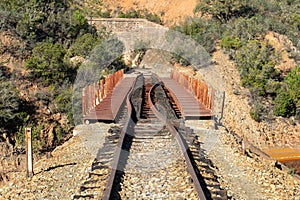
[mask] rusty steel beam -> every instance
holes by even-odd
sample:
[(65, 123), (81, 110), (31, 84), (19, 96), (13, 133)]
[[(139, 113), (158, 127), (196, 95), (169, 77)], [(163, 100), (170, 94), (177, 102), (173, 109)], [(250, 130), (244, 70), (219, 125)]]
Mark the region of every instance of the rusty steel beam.
[[(199, 199), (202, 200), (206, 200), (206, 197), (204, 193), (203, 189), (199, 180), (196, 172), (187, 151), (189, 149), (188, 145), (182, 136), (175, 128), (170, 121), (170, 120), (167, 119), (166, 121), (166, 125), (170, 131), (171, 134), (175, 137), (177, 142), (178, 142), (180, 149), (184, 156), (185, 160), (187, 164), (187, 168), (191, 176), (196, 190), (198, 194)], [(150, 90), (148, 95), (148, 99), (150, 106), (150, 108), (157, 118), (161, 120), (165, 120), (164, 116), (157, 110), (151, 99), (151, 94), (153, 89), (159, 85), (164, 84), (160, 81), (152, 86)]]
[(175, 80), (189, 91), (195, 95), (195, 96), (201, 104), (202, 104), (207, 108), (211, 110), (212, 110), (213, 106), (212, 103), (213, 105), (214, 92), (209, 93), (210, 90), (213, 91), (213, 89), (210, 89), (205, 82), (202, 81), (195, 78), (179, 72), (180, 71), (172, 70), (170, 77)]
[(112, 74), (111, 74), (103, 80), (101, 80), (97, 83), (94, 83), (89, 85), (84, 88), (83, 87), (82, 108), (82, 114), (85, 115), (89, 112), (96, 107), (96, 105), (102, 101), (107, 95), (107, 94), (111, 92), (118, 83), (124, 76), (124, 69), (122, 69), (118, 71)]
[(105, 189), (103, 193), (103, 197), (100, 199), (105, 200), (109, 200), (112, 192), (114, 180), (116, 175), (117, 167), (118, 169), (118, 164), (120, 159), (122, 148), (124, 141), (125, 136), (134, 125), (134, 123), (132, 119), (132, 111), (133, 109), (131, 103), (130, 98), (134, 90), (138, 77), (137, 77), (134, 82), (129, 92), (128, 93), (126, 100), (127, 110), (128, 108), (127, 119), (123, 129), (122, 130), (120, 136), (114, 156), (112, 161), (111, 170)]

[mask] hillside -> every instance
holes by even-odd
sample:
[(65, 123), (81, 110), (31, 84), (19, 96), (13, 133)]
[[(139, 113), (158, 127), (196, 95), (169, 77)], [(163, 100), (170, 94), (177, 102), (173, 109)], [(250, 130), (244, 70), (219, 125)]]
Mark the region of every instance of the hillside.
[[(226, 94), (224, 119), (218, 126), (223, 132), (224, 141), (220, 141), (230, 156), (239, 166), (239, 172), (251, 171), (253, 177), (245, 177), (246, 181), (253, 182), (256, 178), (260, 180), (258, 184), (266, 189), (271, 185), (271, 189), (266, 192), (260, 191), (266, 195), (284, 195), (285, 189), (289, 191), (289, 197), (299, 197), (299, 183), (284, 171), (279, 171), (273, 164), (248, 151), (248, 155), (242, 155), (241, 150), (243, 141), (247, 141), (263, 150), (286, 148), (299, 149), (300, 143), (300, 55), (299, 36), (300, 26), (299, 1), (268, 0), (232, 1), (214, 1), (222, 3), (212, 5), (194, 0), (181, 1), (177, 0), (152, 1), (144, 0), (126, 0), (78, 1), (63, 5), (57, 0), (52, 0), (49, 4), (41, 2), (33, 6), (33, 2), (5, 0), (0, 4), (0, 16), (6, 16), (1, 19), (0, 38), (0, 77), (2, 98), (0, 102), (0, 184), (6, 184), (3, 194), (9, 197), (18, 197), (18, 190), (10, 190), (15, 186), (27, 192), (26, 197), (32, 198), (30, 188), (37, 185), (40, 179), (46, 184), (50, 178), (51, 184), (55, 185), (56, 180), (51, 178), (53, 168), (63, 174), (63, 168), (72, 169), (70, 176), (78, 176), (81, 182), (86, 178), (76, 172), (76, 164), (86, 173), (93, 158), (86, 158), (86, 164), (80, 164), (80, 159), (89, 154), (83, 151), (81, 156), (73, 158), (68, 156), (81, 153), (71, 146), (75, 143), (82, 149), (80, 138), (71, 136), (75, 125), (73, 113), (80, 120), (80, 116), (72, 112), (73, 83), (80, 65), (89, 56), (91, 51), (107, 37), (108, 32), (96, 32), (95, 28), (88, 24), (88, 10), (96, 12), (95, 17), (104, 16), (112, 17), (129, 16), (136, 11), (155, 14), (154, 19), (160, 18), (164, 25), (189, 36), (204, 47), (210, 55), (218, 73), (222, 78)], [(33, 127), (35, 161), (42, 160), (37, 163), (39, 175), (33, 181), (20, 178), (26, 185), (17, 184), (20, 173), (24, 168), (24, 127)], [(238, 186), (239, 182), (232, 179), (230, 172), (234, 174), (229, 167), (218, 163), (219, 155), (215, 155), (219, 175), (225, 187), (232, 191)], [(191, 75), (196, 75), (186, 59), (174, 54), (171, 60), (174, 65)], [(110, 73), (125, 66), (120, 57), (105, 73)], [(94, 62), (83, 65), (95, 70), (104, 59), (100, 53)], [(143, 62), (156, 61), (157, 56), (150, 51), (146, 51)], [(165, 64), (170, 66), (170, 55), (159, 54)], [(13, 17), (8, 18), (1, 9), (13, 10)], [(259, 174), (262, 169), (267, 177), (263, 180)], [(34, 18), (28, 20), (27, 15), (35, 13)], [(232, 138), (235, 134), (241, 137), (242, 141)], [(242, 188), (238, 195), (246, 195), (242, 193), (248, 188)], [(70, 153), (65, 160), (61, 160), (66, 152)], [(60, 191), (61, 196), (69, 188)], [(76, 185), (68, 192), (76, 190)], [(43, 186), (37, 190), (43, 192)], [(41, 193), (41, 198), (48, 195)], [(100, 74), (89, 74), (94, 77)], [(138, 14), (135, 18), (144, 16)], [(246, 162), (240, 162), (239, 157)], [(59, 186), (52, 186), (57, 190)], [(225, 7), (229, 12), (224, 12)]]
[(186, 17), (191, 17), (195, 14), (193, 14), (193, 10), (197, 4), (197, 0), (188, 0), (184, 1), (178, 0), (163, 0), (165, 1), (158, 0), (154, 0), (150, 1), (146, 0), (103, 0), (103, 6), (109, 8), (113, 10), (118, 9), (119, 9), (123, 11), (134, 10), (141, 10), (145, 9), (160, 16), (163, 22), (166, 26), (170, 26), (176, 24), (176, 23), (184, 21)]
[[(104, 0), (101, 5), (104, 10), (111, 10), (112, 15), (121, 11), (143, 10), (144, 9), (161, 17), (165, 25), (169, 26), (176, 22), (177, 27), (174, 29), (189, 35), (206, 48), (211, 54), (212, 58), (216, 63), (217, 68), (224, 79), (227, 94), (224, 125), (231, 131), (245, 137), (253, 143), (263, 149), (280, 146), (297, 147), (299, 143), (300, 128), (299, 121), (299, 114), (295, 116), (296, 110), (289, 114), (287, 110), (291, 109), (299, 97), (294, 97), (294, 102), (290, 108), (282, 102), (286, 102), (280, 94), (286, 92), (282, 85), (287, 85), (283, 80), (293, 69), (297, 71), (300, 62), (299, 49), (297, 49), (296, 26), (299, 25), (298, 15), (292, 13), (299, 6), (296, 1), (293, 5), (280, 1), (276, 2), (264, 1), (264, 6), (260, 6), (258, 1), (253, 0), (248, 4), (243, 1), (239, 3), (227, 2), (208, 4), (194, 0), (184, 1), (150, 1), (138, 0), (108, 1)], [(252, 75), (252, 69), (243, 69), (244, 66), (253, 66), (259, 69)], [(274, 16), (281, 12), (285, 14), (273, 22)], [(286, 24), (286, 28), (280, 27), (279, 21)], [(197, 12), (196, 16), (204, 16), (200, 19), (194, 16), (194, 8)], [(221, 13), (226, 6), (228, 13)], [(239, 10), (247, 9), (244, 13), (239, 13)], [(241, 70), (246, 72), (241, 76)], [(262, 75), (267, 80), (261, 80)], [(254, 55), (249, 55), (252, 50)], [(248, 54), (249, 58), (243, 59)], [(184, 20), (187, 16), (190, 20)], [(273, 113), (274, 107), (276, 114)]]

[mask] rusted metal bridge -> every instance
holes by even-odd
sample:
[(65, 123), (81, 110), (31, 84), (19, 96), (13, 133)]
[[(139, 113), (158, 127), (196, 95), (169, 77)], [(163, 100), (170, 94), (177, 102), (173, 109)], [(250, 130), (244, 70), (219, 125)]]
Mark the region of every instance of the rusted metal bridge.
[[(119, 71), (105, 79), (97, 85), (93, 84), (83, 89), (83, 119), (87, 121), (118, 121), (120, 132), (108, 135), (105, 143), (98, 153), (93, 163), (89, 179), (80, 188), (79, 194), (74, 195), (74, 199), (88, 198), (107, 199), (181, 199), (227, 199), (227, 191), (221, 188), (213, 170), (210, 169), (208, 162), (201, 154), (199, 142), (194, 132), (184, 125), (183, 121), (178, 118), (199, 118), (212, 116), (212, 105), (213, 95), (205, 84), (194, 79), (190, 79), (178, 72), (173, 72), (171, 78), (162, 78), (149, 72), (127, 76)], [(151, 179), (156, 184), (148, 184)], [(178, 116), (176, 109), (182, 113)], [(162, 176), (162, 170), (167, 176)], [(185, 88), (184, 84), (190, 86)]]
[[(121, 107), (124, 106), (126, 97), (132, 87), (136, 77), (126, 76), (123, 70), (121, 70), (101, 80), (97, 83), (91, 84), (83, 89), (82, 104), (83, 121), (92, 121), (115, 122), (119, 116)], [(213, 105), (214, 93), (213, 89), (209, 88), (206, 83), (202, 81), (181, 73), (175, 70), (173, 70), (169, 78), (161, 78), (161, 80), (167, 89), (169, 93), (178, 107), (184, 119), (194, 119), (211, 118), (213, 115)]]

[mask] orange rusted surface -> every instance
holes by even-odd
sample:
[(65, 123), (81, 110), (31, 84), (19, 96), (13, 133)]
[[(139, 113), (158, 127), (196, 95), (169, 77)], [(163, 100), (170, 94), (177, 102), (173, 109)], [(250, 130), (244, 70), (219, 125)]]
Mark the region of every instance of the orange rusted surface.
[(264, 150), (269, 156), (279, 161), (280, 162), (286, 162), (300, 160), (300, 149), (286, 148), (276, 148), (272, 149), (268, 149)]
[(170, 78), (161, 78), (161, 80), (170, 93), (173, 99), (180, 111), (184, 119), (196, 119), (212, 117), (213, 115), (210, 109), (207, 108), (203, 105), (200, 102), (197, 97), (190, 92), (182, 85), (175, 80)]
[(175, 80), (181, 85), (187, 89), (190, 92), (195, 95), (195, 96), (201, 104), (202, 105), (204, 105), (207, 109), (212, 110), (213, 108), (213, 104), (214, 92), (212, 88), (209, 88), (207, 84), (203, 81), (197, 79), (193, 77), (191, 77), (176, 70), (172, 70), (171, 75), (170, 77)]
[(109, 95), (120, 80), (123, 79), (124, 74), (124, 70), (123, 69), (107, 76), (104, 80), (100, 80), (98, 83), (94, 83), (89, 85), (84, 88), (83, 87), (82, 102), (82, 114), (84, 115), (88, 113), (92, 110), (98, 105)]
[(108, 93), (107, 96), (85, 115), (83, 115), (83, 121), (107, 121), (111, 122), (116, 120), (119, 116), (120, 112), (120, 110), (124, 104), (123, 104), (126, 97), (128, 93), (133, 85), (136, 78), (137, 77), (126, 77), (121, 80), (118, 83), (113, 89), (113, 92)]

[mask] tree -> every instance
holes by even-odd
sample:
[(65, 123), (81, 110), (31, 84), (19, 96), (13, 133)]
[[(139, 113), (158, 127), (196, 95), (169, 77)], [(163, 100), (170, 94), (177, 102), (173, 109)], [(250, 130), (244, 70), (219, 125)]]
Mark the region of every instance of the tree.
[(41, 79), (45, 85), (50, 85), (51, 83), (64, 81), (65, 78), (67, 78), (68, 67), (64, 62), (64, 57), (66, 52), (62, 45), (61, 44), (43, 43), (42, 43), (38, 45), (33, 49), (32, 57), (27, 60), (25, 64), (26, 68), (31, 71), (30, 72), (32, 78)]
[(96, 35), (95, 35), (88, 33), (78, 38), (77, 38), (68, 51), (68, 53), (67, 53), (69, 57), (78, 56), (80, 56), (85, 57), (89, 55), (95, 46), (97, 46), (101, 42), (100, 38)]
[(61, 43), (68, 47), (69, 47), (77, 37), (89, 32), (95, 33), (97, 31), (89, 25), (87, 21), (81, 12), (72, 8), (71, 4), (71, 0), (53, 0), (43, 1), (31, 0), (27, 1), (23, 0), (11, 0), (13, 1), (4, 0), (0, 2), (0, 14), (1, 30), (10, 30), (16, 37), (23, 39), (26, 44), (27, 49), (32, 50), (38, 42), (50, 41), (54, 43)]

